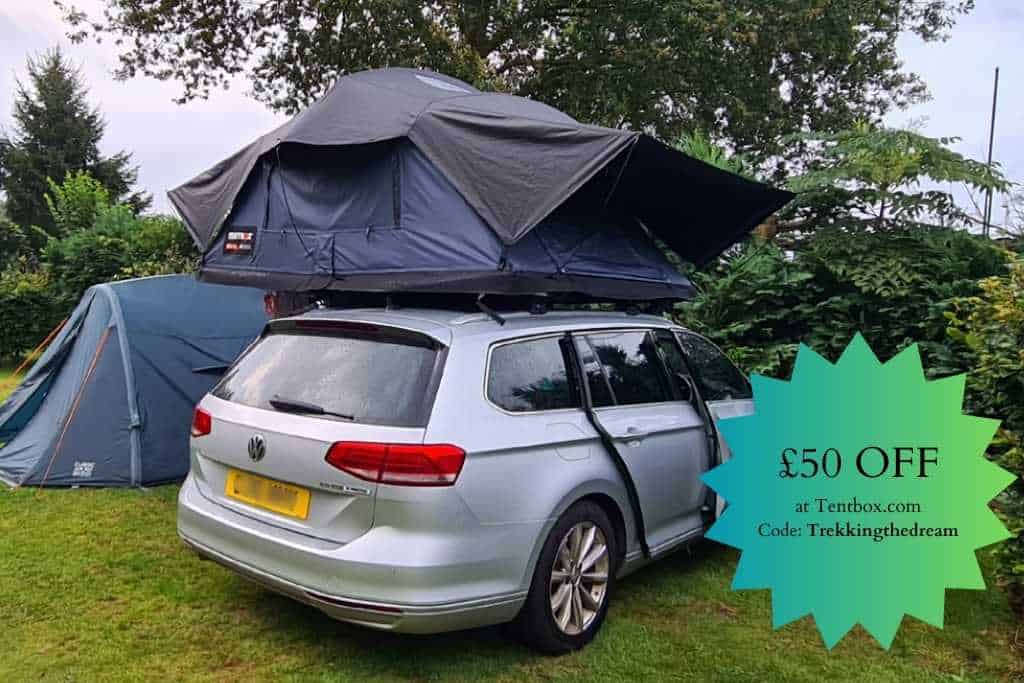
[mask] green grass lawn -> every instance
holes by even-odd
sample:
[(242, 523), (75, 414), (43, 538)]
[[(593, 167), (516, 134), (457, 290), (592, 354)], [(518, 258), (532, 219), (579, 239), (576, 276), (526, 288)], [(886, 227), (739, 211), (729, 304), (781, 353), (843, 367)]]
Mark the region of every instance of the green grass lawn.
[(383, 634), (331, 621), (313, 609), (272, 594), (188, 553), (177, 540), (174, 525), (176, 486), (145, 490), (0, 490), (0, 680), (228, 680), (265, 681), (428, 680), (574, 681), (663, 679), (704, 681), (849, 680), (894, 681), (1011, 680), (1024, 674), (1013, 622), (1000, 592), (949, 591), (944, 631), (907, 619), (890, 652), (884, 651), (862, 632), (854, 632), (829, 654), (808, 619), (773, 633), (767, 592), (733, 592), (729, 588), (737, 554), (709, 542), (645, 569), (622, 582), (602, 634), (585, 651), (557, 659), (539, 656), (503, 638), (498, 628), (430, 637)]

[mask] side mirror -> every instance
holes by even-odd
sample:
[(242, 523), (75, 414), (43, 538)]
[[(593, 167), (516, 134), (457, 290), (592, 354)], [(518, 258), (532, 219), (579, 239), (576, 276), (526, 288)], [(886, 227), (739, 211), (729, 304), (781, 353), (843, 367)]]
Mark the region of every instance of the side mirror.
[(687, 402), (693, 403), (696, 397), (696, 391), (691, 377), (684, 373), (675, 371), (674, 376), (677, 382), (683, 400)]

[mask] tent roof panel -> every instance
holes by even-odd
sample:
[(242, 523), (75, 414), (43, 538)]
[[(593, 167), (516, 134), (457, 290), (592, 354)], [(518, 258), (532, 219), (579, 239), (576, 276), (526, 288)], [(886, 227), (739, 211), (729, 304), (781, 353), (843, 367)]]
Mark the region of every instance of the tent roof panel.
[[(257, 159), (285, 142), (340, 147), (406, 137), (425, 153), (505, 244), (514, 244), (563, 203), (594, 180), (606, 193), (597, 195), (601, 205), (613, 202), (643, 218), (649, 229), (687, 259), (699, 264), (713, 258), (723, 246), (734, 242), (790, 199), (792, 195), (749, 181), (687, 157), (640, 133), (583, 124), (544, 104), (521, 97), (481, 92), (466, 83), (434, 72), (405, 69), (383, 69), (352, 74), (339, 79), (323, 97), (285, 124), (168, 194), (185, 220), (197, 244), (205, 251), (216, 239)], [(603, 169), (615, 169), (614, 173), (596, 178)]]

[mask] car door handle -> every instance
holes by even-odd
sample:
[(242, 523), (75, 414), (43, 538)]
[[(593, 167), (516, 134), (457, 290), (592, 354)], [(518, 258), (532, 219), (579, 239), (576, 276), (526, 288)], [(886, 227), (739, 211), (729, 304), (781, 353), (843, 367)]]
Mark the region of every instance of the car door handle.
[(649, 432), (643, 430), (638, 427), (634, 426), (629, 426), (626, 430), (626, 434), (628, 438), (642, 439), (649, 435)]

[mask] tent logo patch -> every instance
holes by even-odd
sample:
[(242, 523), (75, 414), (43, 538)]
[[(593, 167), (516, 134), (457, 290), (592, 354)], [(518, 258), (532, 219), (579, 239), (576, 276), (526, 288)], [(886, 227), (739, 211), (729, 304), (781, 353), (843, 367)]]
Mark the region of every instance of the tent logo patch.
[(84, 462), (76, 461), (73, 466), (72, 477), (81, 478), (87, 478), (92, 477), (95, 465), (95, 462)]
[(254, 227), (246, 227), (231, 229), (227, 234), (224, 244), (224, 253), (229, 254), (248, 254), (252, 253), (254, 247), (256, 232)]

